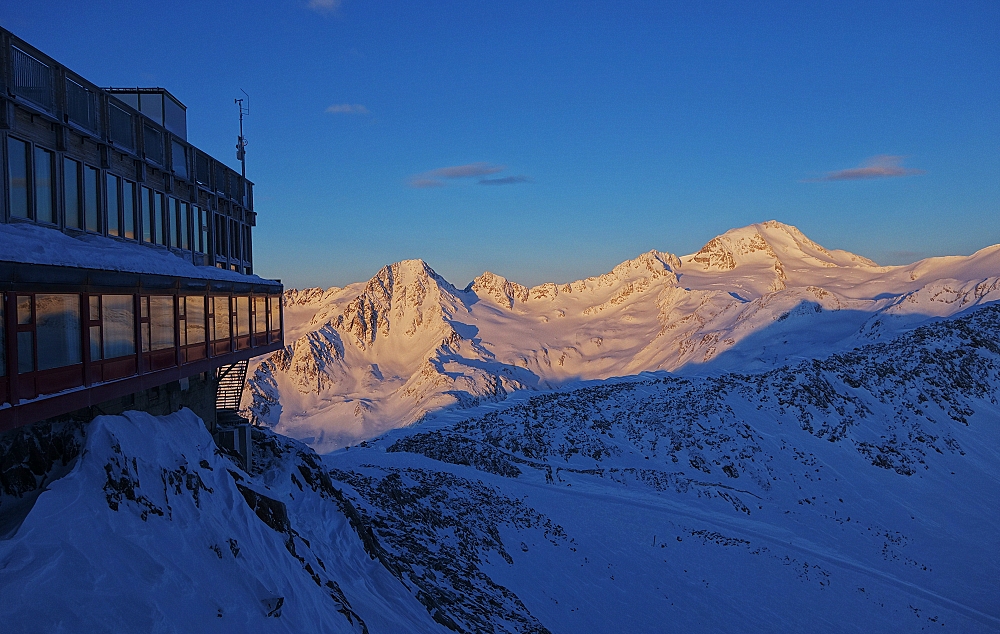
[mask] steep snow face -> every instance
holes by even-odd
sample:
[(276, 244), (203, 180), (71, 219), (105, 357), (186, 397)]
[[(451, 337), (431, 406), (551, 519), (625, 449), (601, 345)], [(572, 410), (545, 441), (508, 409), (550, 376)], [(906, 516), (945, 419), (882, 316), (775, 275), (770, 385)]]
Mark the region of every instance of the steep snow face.
[(665, 370), (689, 374), (731, 370), (763, 370), (806, 357), (827, 354), (891, 336), (931, 318), (945, 317), (1000, 298), (1000, 245), (966, 257), (934, 258), (903, 267), (880, 267), (863, 257), (817, 245), (794, 227), (772, 221), (729, 231), (711, 241), (697, 253), (682, 257), (654, 250), (618, 265), (610, 273), (565, 284), (548, 283), (529, 288), (487, 271), (463, 290), (457, 289), (418, 259), (387, 266), (368, 282), (327, 290), (285, 291), (287, 347), (259, 364), (250, 379), (246, 405), (257, 420), (327, 451), (409, 423), (437, 409), (505, 398), (511, 391), (559, 387), (575, 381)]
[(4, 617), (4, 631), (133, 632), (363, 632), (372, 625), (380, 631), (432, 631), (435, 627), (426, 610), (384, 567), (371, 560), (314, 454), (296, 442), (255, 431), (256, 471), (250, 475), (220, 455), (203, 422), (187, 409), (159, 419), (139, 412), (99, 417), (85, 427), (85, 444), (69, 474), (49, 482), (16, 532), (0, 542), (0, 609)]

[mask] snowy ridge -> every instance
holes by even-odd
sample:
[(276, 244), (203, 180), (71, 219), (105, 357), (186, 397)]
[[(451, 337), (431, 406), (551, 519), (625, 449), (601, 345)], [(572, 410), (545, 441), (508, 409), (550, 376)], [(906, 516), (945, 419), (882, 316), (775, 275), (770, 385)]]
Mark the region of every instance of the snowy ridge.
[(494, 273), (485, 272), (464, 289), (456, 289), (420, 259), (388, 265), (366, 283), (325, 290), (286, 291), (286, 349), (260, 363), (250, 378), (246, 407), (258, 421), (326, 452), (416, 421), (429, 412), (504, 398), (513, 391), (548, 389), (578, 381), (664, 370), (688, 374), (736, 369), (762, 370), (800, 359), (842, 351), (897, 334), (932, 318), (946, 317), (1000, 298), (1000, 247), (989, 247), (967, 257), (934, 258), (903, 267), (880, 267), (862, 257), (817, 245), (795, 228), (772, 221), (730, 231), (712, 240), (697, 253), (682, 257), (654, 250), (621, 264), (605, 274), (565, 284), (548, 283), (529, 288)]

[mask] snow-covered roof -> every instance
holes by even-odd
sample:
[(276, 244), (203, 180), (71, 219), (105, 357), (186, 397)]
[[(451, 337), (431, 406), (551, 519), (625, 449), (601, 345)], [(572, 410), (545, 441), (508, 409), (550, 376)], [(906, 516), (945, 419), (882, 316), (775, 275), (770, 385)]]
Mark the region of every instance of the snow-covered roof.
[(274, 280), (268, 280), (255, 275), (248, 275), (211, 266), (199, 266), (162, 248), (157, 248), (90, 234), (70, 236), (52, 228), (26, 223), (0, 224), (0, 261), (46, 265), (67, 266), (103, 270), (258, 284), (274, 284)]

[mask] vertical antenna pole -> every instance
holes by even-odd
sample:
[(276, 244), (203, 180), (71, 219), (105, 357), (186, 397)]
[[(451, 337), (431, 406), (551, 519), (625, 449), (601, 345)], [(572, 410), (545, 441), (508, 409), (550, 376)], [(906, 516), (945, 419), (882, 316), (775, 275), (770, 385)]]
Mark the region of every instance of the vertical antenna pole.
[(237, 158), (241, 163), (241, 170), (244, 181), (246, 176), (245, 155), (245, 149), (247, 145), (247, 141), (244, 136), (243, 129), (243, 117), (250, 115), (249, 102), (249, 95), (241, 89), (245, 97), (246, 104), (244, 107), (244, 99), (241, 98), (233, 100), (239, 109), (239, 134), (236, 146), (237, 154)]

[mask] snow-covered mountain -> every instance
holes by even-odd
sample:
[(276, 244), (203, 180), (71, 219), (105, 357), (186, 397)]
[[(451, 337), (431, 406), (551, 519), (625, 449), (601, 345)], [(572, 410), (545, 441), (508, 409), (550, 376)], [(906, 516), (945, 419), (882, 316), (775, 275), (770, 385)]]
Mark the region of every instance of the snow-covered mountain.
[[(833, 632), (1000, 632), (1000, 302), (992, 302), (861, 346), (768, 369), (681, 376), (664, 372), (585, 383), (541, 393), (526, 390), (499, 401), (431, 413), (420, 423), (320, 458), (305, 445), (262, 428), (253, 432), (254, 468), (247, 473), (216, 449), (202, 423), (186, 410), (160, 419), (134, 412), (81, 424), (37, 426), (0, 439), (0, 607), (5, 631), (304, 632), (439, 632), (510, 633), (788, 631)], [(382, 322), (370, 317), (356, 331), (372, 351)], [(351, 315), (372, 314), (361, 300)], [(441, 316), (423, 311), (421, 327)]]
[(617, 266), (610, 273), (566, 284), (549, 283), (529, 288), (487, 271), (464, 289), (455, 288), (419, 259), (385, 266), (372, 280), (342, 288), (290, 290), (285, 293), (286, 348), (261, 361), (250, 379), (246, 405), (257, 421), (327, 452), (411, 423), (430, 412), (498, 400), (516, 391), (548, 389), (586, 380), (665, 370), (685, 375), (770, 369), (796, 360), (821, 356), (892, 337), (929, 319), (949, 316), (1000, 297), (1000, 244), (968, 256), (932, 258), (906, 266), (881, 267), (861, 256), (822, 247), (791, 226), (772, 221), (732, 230), (712, 240), (696, 253), (682, 257), (654, 250)]

